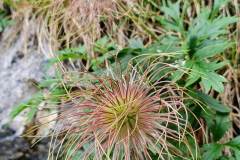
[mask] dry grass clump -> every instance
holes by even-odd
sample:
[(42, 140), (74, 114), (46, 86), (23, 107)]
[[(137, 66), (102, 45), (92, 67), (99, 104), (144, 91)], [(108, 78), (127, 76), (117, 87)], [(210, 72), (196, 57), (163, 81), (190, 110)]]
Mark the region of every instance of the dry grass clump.
[[(102, 1), (100, 2), (95, 0), (91, 1), (87, 1), (81, 0), (79, 1), (75, 0), (71, 1), (60, 0), (50, 1), (46, 5), (41, 1), (37, 1), (33, 3), (33, 6), (36, 6), (39, 13), (43, 28), (40, 29), (40, 34), (47, 36), (44, 38), (49, 38), (53, 48), (56, 49), (60, 48), (62, 45), (66, 47), (70, 47), (71, 43), (77, 45), (81, 40), (85, 44), (91, 45), (96, 39), (100, 37), (101, 28), (100, 27), (100, 19), (103, 14), (111, 16), (111, 10), (115, 10), (114, 9), (113, 3), (109, 1)], [(38, 7), (39, 4), (41, 7)], [(41, 5), (45, 5), (44, 7)]]
[(62, 47), (72, 47), (77, 45), (80, 43), (84, 44), (87, 48), (90, 55), (94, 58), (94, 54), (92, 48), (93, 43), (103, 35), (108, 35), (112, 37), (116, 37), (117, 40), (120, 40), (123, 45), (126, 43), (127, 39), (125, 38), (128, 27), (125, 26), (128, 25), (124, 20), (127, 13), (122, 13), (127, 10), (120, 10), (120, 4), (124, 4), (130, 10), (132, 10), (134, 5), (134, 1), (130, 0), (115, 1), (103, 0), (102, 1), (94, 0), (89, 1), (85, 0), (49, 0), (45, 1), (41, 0), (36, 0), (38, 1), (31, 2), (31, 4), (35, 10), (38, 18), (41, 23), (41, 27), (39, 31), (39, 37), (50, 40), (53, 50), (56, 50)]
[(133, 0), (113, 0), (115, 1), (103, 0), (101, 1), (95, 0), (88, 1), (86, 0), (24, 0), (18, 1), (10, 0), (10, 4), (12, 9), (12, 15), (13, 21), (16, 21), (15, 25), (11, 25), (13, 29), (16, 30), (16, 34), (11, 34), (9, 38), (11, 42), (23, 31), (25, 35), (26, 43), (28, 42), (28, 38), (33, 36), (28, 31), (33, 29), (39, 44), (36, 44), (41, 51), (48, 56), (53, 57), (55, 56), (55, 52), (63, 48), (69, 48), (79, 46), (79, 44), (83, 44), (90, 56), (94, 58), (99, 55), (93, 51), (94, 42), (104, 36), (109, 36), (110, 40), (116, 42), (120, 48), (126, 46), (129, 39), (138, 37), (144, 41), (144, 44), (148, 44), (152, 42), (152, 40), (157, 39), (157, 34), (161, 33), (161, 27), (153, 20), (155, 15), (159, 15), (158, 11), (153, 13), (150, 3), (143, 3), (143, 1)]
[(4, 47), (4, 49), (8, 49), (12, 45), (14, 45), (21, 41), (23, 45), (19, 46), (22, 50), (23, 53), (27, 53), (29, 47), (31, 47), (35, 46), (36, 39), (37, 39), (36, 35), (37, 31), (37, 22), (32, 14), (32, 8), (28, 3), (24, 1), (14, 2), (10, 1), (7, 3), (2, 3), (5, 1), (2, 1), (0, 5), (0, 9), (4, 9), (7, 12), (11, 13), (11, 23), (4, 31), (4, 33), (1, 38), (2, 43)]

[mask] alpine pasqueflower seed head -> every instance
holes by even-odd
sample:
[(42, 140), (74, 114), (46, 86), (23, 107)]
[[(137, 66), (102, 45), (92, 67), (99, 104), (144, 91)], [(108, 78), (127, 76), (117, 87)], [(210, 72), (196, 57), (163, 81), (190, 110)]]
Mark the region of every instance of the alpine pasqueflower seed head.
[[(64, 143), (63, 151), (66, 159), (70, 159), (79, 153), (78, 159), (109, 159), (114, 160), (123, 159), (127, 160), (134, 159), (151, 159), (151, 155), (156, 155), (160, 159), (174, 159), (174, 156), (183, 156), (181, 152), (175, 145), (180, 143), (187, 144), (185, 135), (188, 133), (187, 112), (183, 102), (183, 91), (172, 84), (164, 82), (162, 85), (158, 82), (158, 87), (148, 84), (134, 76), (129, 76), (125, 78), (116, 79), (110, 78), (99, 79), (93, 83), (91, 87), (89, 86), (80, 89), (75, 96), (74, 100), (66, 104), (63, 110), (59, 115), (57, 120), (59, 125), (55, 128), (56, 138), (61, 138), (60, 148)], [(62, 137), (59, 136), (64, 133)]]

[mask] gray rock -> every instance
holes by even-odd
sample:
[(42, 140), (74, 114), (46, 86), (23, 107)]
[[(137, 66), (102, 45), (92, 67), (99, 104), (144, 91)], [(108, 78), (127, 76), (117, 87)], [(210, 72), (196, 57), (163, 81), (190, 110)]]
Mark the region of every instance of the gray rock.
[(0, 142), (0, 160), (46, 160), (48, 155), (49, 141), (49, 140), (42, 141), (36, 145), (35, 146), (31, 146), (31, 144), (25, 139), (21, 137), (16, 137), (12, 140), (7, 140), (3, 142)]
[[(26, 111), (22, 113), (13, 120), (11, 120), (9, 115), (13, 108), (19, 104), (29, 99), (37, 92), (36, 83), (41, 82), (46, 74), (52, 75), (54, 74), (53, 69), (47, 71), (46, 64), (48, 59), (47, 55), (42, 53), (38, 50), (38, 46), (36, 36), (36, 23), (32, 20), (26, 21), (24, 19), (22, 23), (27, 23), (22, 25), (16, 24), (3, 32), (5, 33), (0, 33), (0, 160), (43, 160), (47, 158), (48, 146), (49, 141), (46, 143), (41, 143), (32, 148), (28, 141), (20, 136), (21, 136), (25, 129), (26, 121)], [(9, 37), (11, 37), (11, 41), (9, 41)], [(14, 35), (14, 37), (10, 36)]]
[[(35, 31), (32, 29), (29, 30), (26, 37), (26, 32), (20, 32), (20, 35), (16, 36), (16, 38), (14, 42), (10, 44), (8, 40), (9, 32), (15, 32), (10, 28), (3, 33), (0, 42), (0, 100), (0, 128), (9, 121), (9, 114), (14, 106), (29, 99), (37, 90), (33, 83), (40, 82), (43, 78), (46, 72), (46, 65), (47, 57), (43, 54), (37, 49), (37, 43)], [(15, 130), (18, 135), (19, 135), (23, 132), (26, 118), (24, 113), (23, 113), (14, 120), (14, 121), (9, 124), (11, 128)], [(30, 25), (35, 25), (32, 21)]]

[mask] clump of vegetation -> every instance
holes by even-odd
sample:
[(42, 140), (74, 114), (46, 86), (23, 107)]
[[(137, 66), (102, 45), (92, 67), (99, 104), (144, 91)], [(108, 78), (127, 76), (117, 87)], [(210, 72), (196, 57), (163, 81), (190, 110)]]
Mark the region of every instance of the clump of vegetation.
[[(104, 2), (92, 1), (86, 6), (86, 1), (38, 1), (23, 1), (32, 7), (35, 18), (39, 20), (42, 27), (39, 40), (43, 37), (48, 37), (54, 53), (48, 64), (57, 66), (56, 76), (47, 78), (39, 86), (39, 93), (29, 101), (15, 108), (11, 115), (14, 117), (24, 110), (30, 108), (29, 119), (33, 120), (40, 104), (45, 101), (45, 110), (57, 109), (55, 121), (56, 125), (53, 129), (52, 138), (52, 147), (49, 154), (49, 158), (53, 157), (57, 149), (57, 157), (68, 159), (202, 159), (206, 160), (239, 159), (240, 152), (239, 129), (239, 74), (237, 70), (239, 59), (238, 55), (239, 49), (235, 45), (240, 41), (236, 37), (240, 29), (236, 27), (238, 20), (235, 14), (239, 14), (239, 7), (237, 3), (225, 0), (203, 1), (153, 1), (149, 0)], [(48, 95), (44, 94), (43, 90), (48, 90)]]
[[(194, 135), (188, 122), (188, 115), (184, 100), (183, 90), (166, 81), (160, 81), (150, 85), (146, 76), (147, 72), (142, 75), (133, 70), (129, 74), (121, 75), (121, 78), (105, 76), (103, 77), (94, 77), (88, 80), (88, 84), (70, 94), (72, 100), (63, 104), (63, 108), (56, 120), (62, 125), (53, 129), (58, 138), (62, 135), (65, 136), (60, 143), (56, 143), (53, 148), (65, 144), (63, 148), (64, 152), (58, 151), (59, 155), (69, 159), (72, 157), (79, 159), (132, 159), (149, 159), (153, 156), (163, 159), (169, 158), (174, 160), (174, 157), (197, 157), (192, 152), (192, 148), (188, 145), (193, 145), (193, 147), (197, 147), (194, 141), (190, 143), (187, 136), (193, 139)], [(185, 152), (179, 148), (181, 146), (186, 148)]]

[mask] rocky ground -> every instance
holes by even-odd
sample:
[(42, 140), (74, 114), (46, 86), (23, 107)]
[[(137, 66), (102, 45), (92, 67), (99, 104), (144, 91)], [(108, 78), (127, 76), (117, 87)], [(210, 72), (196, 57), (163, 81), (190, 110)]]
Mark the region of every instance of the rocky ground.
[(22, 34), (16, 36), (15, 40), (9, 41), (9, 36), (14, 30), (9, 29), (0, 35), (0, 103), (0, 160), (43, 160), (47, 158), (46, 156), (48, 151), (47, 143), (42, 142), (32, 148), (28, 141), (24, 138), (21, 137), (21, 135), (25, 129), (26, 121), (26, 117), (24, 112), (14, 120), (9, 119), (9, 114), (16, 105), (29, 99), (37, 90), (35, 83), (39, 82), (43, 79), (46, 72), (47, 72), (46, 67), (47, 57), (39, 52), (37, 46), (36, 36), (34, 35), (34, 31), (28, 30), (27, 40), (24, 32), (19, 32)]
[(20, 137), (14, 136), (15, 132), (15, 131), (9, 128), (6, 128), (0, 132), (0, 160), (45, 160), (47, 159), (48, 151), (48, 140), (44, 140), (42, 141), (38, 144), (34, 146), (31, 145), (28, 141), (28, 140), (22, 137)]

